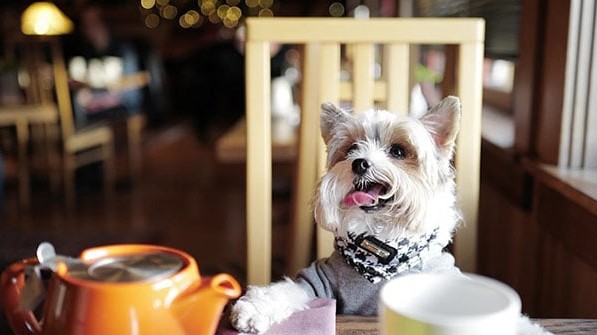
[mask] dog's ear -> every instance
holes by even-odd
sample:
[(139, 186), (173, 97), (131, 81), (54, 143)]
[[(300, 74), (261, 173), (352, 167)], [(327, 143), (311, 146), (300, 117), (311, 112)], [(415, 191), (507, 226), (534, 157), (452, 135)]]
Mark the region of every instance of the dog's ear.
[(459, 98), (452, 96), (448, 96), (442, 100), (427, 113), (420, 120), (432, 136), (435, 143), (442, 153), (447, 154), (451, 154), (460, 126), (461, 110), (461, 106)]
[(325, 143), (327, 144), (331, 138), (335, 127), (337, 125), (345, 122), (352, 117), (349, 113), (343, 110), (331, 103), (327, 102), (322, 104), (321, 108), (320, 123), (321, 133)]

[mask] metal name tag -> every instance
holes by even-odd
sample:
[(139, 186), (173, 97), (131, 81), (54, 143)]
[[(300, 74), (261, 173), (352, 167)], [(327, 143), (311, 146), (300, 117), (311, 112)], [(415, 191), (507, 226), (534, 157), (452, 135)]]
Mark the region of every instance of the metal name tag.
[(397, 253), (396, 249), (384, 243), (378, 239), (371, 236), (365, 237), (359, 237), (356, 241), (357, 246), (365, 250), (378, 257), (381, 263), (386, 264), (390, 262), (394, 258)]

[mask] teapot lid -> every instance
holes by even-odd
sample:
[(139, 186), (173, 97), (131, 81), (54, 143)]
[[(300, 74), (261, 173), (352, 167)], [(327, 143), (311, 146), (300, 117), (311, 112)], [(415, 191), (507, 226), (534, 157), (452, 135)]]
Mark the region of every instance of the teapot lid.
[(183, 260), (176, 255), (165, 252), (147, 252), (149, 253), (134, 254), (122, 256), (106, 257), (99, 259), (85, 268), (79, 268), (79, 271), (69, 271), (69, 275), (82, 279), (116, 283), (127, 282), (150, 281), (165, 278), (175, 273), (183, 267)]

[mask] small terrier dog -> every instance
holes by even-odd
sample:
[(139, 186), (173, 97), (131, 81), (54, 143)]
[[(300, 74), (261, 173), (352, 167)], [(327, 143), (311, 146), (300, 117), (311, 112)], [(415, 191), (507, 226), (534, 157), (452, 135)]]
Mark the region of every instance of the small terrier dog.
[[(263, 287), (251, 286), (245, 295), (236, 302), (231, 311), (231, 322), (236, 329), (243, 332), (261, 333), (290, 316), (294, 312), (306, 309), (309, 301), (317, 297), (334, 298), (337, 302), (337, 314), (376, 315), (379, 291), (384, 282), (394, 277), (413, 272), (439, 272), (461, 275), (451, 255), (444, 251), (461, 219), (456, 204), (454, 173), (451, 163), (461, 115), (459, 98), (447, 97), (418, 120), (381, 110), (373, 110), (352, 114), (328, 103), (322, 105), (321, 132), (327, 148), (327, 172), (320, 181), (313, 199), (314, 217), (319, 225), (335, 234), (335, 250), (329, 258), (319, 260), (299, 272), (294, 280), (288, 279)], [(531, 324), (526, 318), (522, 318), (520, 334), (546, 334), (537, 326)]]

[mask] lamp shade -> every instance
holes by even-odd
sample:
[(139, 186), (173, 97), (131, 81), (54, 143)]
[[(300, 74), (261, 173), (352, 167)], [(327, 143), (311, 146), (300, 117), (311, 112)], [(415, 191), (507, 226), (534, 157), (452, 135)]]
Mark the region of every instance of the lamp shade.
[(21, 29), (24, 34), (29, 35), (61, 35), (70, 33), (73, 29), (73, 22), (52, 3), (48, 2), (35, 2), (26, 8), (21, 17)]

